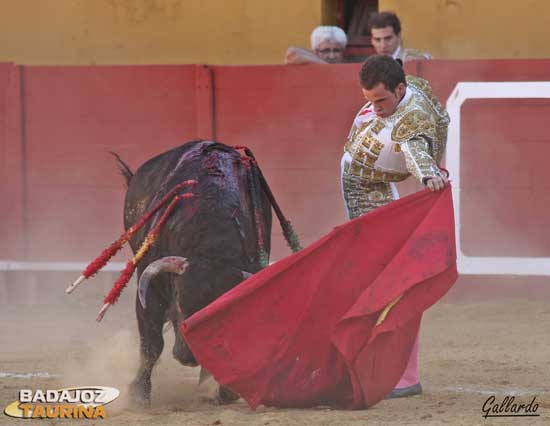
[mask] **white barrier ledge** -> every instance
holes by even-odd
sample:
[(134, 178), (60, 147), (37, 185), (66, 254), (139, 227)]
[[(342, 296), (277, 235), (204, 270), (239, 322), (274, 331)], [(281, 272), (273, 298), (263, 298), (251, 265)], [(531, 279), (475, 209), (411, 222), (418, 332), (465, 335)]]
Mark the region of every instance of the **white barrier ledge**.
[(464, 102), (469, 99), (508, 99), (512, 98), (533, 99), (550, 98), (550, 81), (531, 82), (458, 82), (447, 101), (447, 108), (451, 121), (449, 128), (446, 158), (446, 162), (453, 184), (453, 198), (455, 217), (458, 271), (463, 274), (517, 275), (550, 276), (550, 258), (546, 257), (481, 257), (467, 256), (461, 251), (460, 200), (460, 177), (461, 109)]
[[(88, 265), (88, 263), (80, 262), (30, 262), (6, 260), (0, 260), (0, 271), (73, 271), (82, 272)], [(113, 262), (104, 266), (100, 271), (120, 271), (125, 268), (125, 263)]]

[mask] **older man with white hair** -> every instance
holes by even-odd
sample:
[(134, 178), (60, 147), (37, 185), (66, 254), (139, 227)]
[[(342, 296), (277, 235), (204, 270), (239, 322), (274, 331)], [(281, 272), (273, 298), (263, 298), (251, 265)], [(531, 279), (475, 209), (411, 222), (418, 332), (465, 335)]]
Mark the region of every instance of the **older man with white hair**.
[(285, 64), (305, 64), (309, 63), (324, 64), (332, 64), (344, 62), (344, 50), (347, 44), (347, 37), (345, 33), (341, 28), (334, 26), (318, 26), (311, 34), (311, 44), (312, 52), (302, 48), (294, 47), (288, 47), (285, 57)]

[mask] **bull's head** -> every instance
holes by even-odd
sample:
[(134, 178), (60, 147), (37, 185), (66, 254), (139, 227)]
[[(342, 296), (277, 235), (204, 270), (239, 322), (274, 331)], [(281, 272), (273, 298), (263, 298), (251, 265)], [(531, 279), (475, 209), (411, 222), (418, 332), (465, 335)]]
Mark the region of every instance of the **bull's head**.
[[(157, 260), (148, 265), (146, 269), (143, 272), (139, 280), (138, 287), (138, 297), (143, 308), (146, 309), (147, 292), (150, 284), (158, 274), (167, 272), (170, 273), (174, 273), (178, 275), (183, 275), (186, 271), (189, 265), (188, 259), (178, 256), (168, 256)], [(245, 271), (240, 271), (243, 280), (249, 278), (252, 274)], [(178, 299), (178, 305), (180, 302)]]

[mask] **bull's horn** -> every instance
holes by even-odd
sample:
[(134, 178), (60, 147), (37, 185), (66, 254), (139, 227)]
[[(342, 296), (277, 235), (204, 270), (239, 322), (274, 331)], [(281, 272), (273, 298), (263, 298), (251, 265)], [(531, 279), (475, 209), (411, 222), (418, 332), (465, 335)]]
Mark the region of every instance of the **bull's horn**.
[(143, 308), (146, 309), (146, 297), (148, 288), (151, 281), (158, 273), (168, 272), (175, 273), (182, 276), (189, 264), (186, 258), (175, 256), (168, 256), (157, 260), (148, 265), (140, 277), (138, 285), (138, 297)]

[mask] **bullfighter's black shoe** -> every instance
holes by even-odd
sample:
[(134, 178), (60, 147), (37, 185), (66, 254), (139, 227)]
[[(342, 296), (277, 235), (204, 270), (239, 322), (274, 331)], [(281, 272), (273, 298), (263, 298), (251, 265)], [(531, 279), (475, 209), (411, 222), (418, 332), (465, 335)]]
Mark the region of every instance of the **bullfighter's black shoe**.
[(386, 398), (387, 399), (406, 397), (417, 395), (422, 393), (422, 387), (420, 383), (419, 383), (412, 385), (405, 388), (397, 388), (392, 391)]

